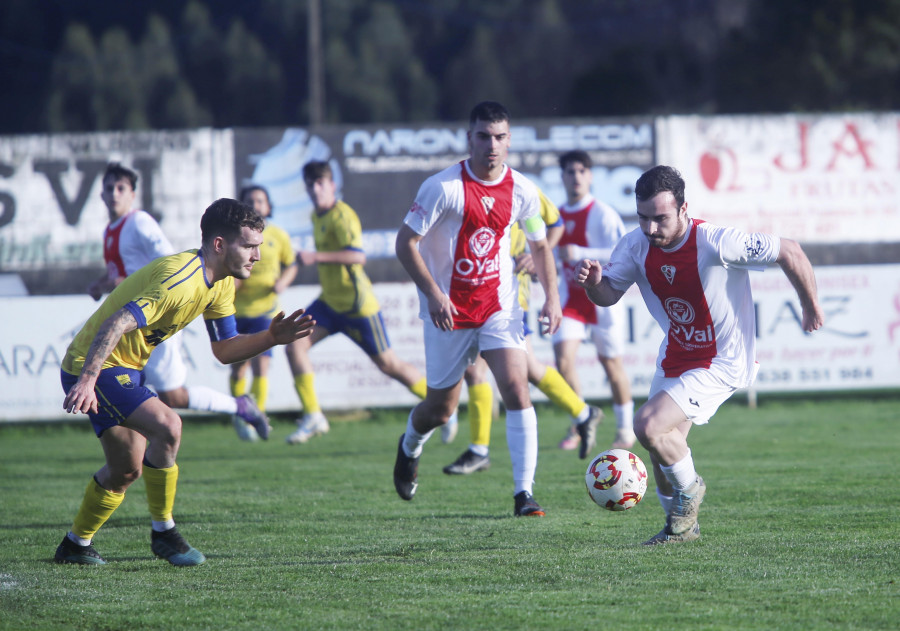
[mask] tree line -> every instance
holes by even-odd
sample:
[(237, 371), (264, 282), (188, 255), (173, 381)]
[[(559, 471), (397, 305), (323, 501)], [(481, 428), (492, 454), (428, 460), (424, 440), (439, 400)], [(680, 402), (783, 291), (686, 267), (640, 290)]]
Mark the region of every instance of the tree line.
[[(516, 118), (871, 110), (895, 110), (900, 102), (900, 0), (641, 0), (597, 0), (578, 2), (559, 0), (315, 0), (321, 3), (321, 53), (325, 96), (324, 123), (360, 123), (464, 119), (473, 103), (488, 98), (504, 102)], [(309, 124), (308, 0), (212, 1), (139, 0), (111, 5), (87, 0), (6, 0), (0, 8), (0, 79), (9, 96), (1, 103), (0, 133), (303, 125)]]

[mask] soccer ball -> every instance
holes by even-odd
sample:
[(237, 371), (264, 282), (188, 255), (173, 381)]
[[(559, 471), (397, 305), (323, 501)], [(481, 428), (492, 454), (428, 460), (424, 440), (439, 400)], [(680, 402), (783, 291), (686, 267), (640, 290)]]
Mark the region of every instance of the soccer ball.
[(586, 471), (585, 480), (588, 493), (593, 501), (601, 507), (611, 511), (623, 511), (633, 507), (639, 503), (647, 490), (648, 474), (645, 465), (638, 456), (624, 449), (611, 449), (601, 453), (592, 460)]

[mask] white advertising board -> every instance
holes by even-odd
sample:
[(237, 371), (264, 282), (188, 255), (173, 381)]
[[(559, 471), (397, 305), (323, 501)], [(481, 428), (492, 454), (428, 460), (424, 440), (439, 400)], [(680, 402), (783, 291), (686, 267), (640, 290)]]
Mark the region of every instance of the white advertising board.
[[(897, 388), (900, 384), (900, 265), (820, 267), (816, 271), (821, 302), (826, 316), (826, 327), (812, 335), (803, 334), (799, 325), (799, 304), (792, 288), (778, 268), (751, 275), (758, 316), (758, 357), (762, 367), (755, 387), (759, 392), (836, 390), (866, 388)], [(97, 306), (88, 296), (8, 298), (4, 301), (0, 331), (0, 421), (37, 420), (64, 420), (58, 366), (70, 339)], [(356, 346), (343, 336), (334, 336), (314, 347), (311, 356), (317, 372), (316, 383), (322, 405), (327, 409), (353, 409), (367, 407), (412, 405), (417, 400), (404, 387), (383, 376)], [(376, 285), (393, 346), (399, 356), (423, 369), (422, 330), (415, 287), (410, 283)], [(645, 308), (638, 292), (633, 287), (623, 299), (631, 320), (625, 362), (636, 396), (646, 395), (655, 367), (661, 332)], [(202, 321), (194, 321), (183, 337), (189, 368), (188, 383), (206, 385), (226, 391), (229, 371), (213, 358)], [(283, 349), (277, 347), (272, 363), (269, 407), (271, 411), (300, 410)], [(579, 372), (585, 398), (603, 400), (611, 394), (591, 346), (584, 344), (579, 353)], [(296, 285), (283, 294), (282, 305), (292, 308), (306, 305), (318, 295), (317, 287)], [(535, 353), (542, 361), (553, 363), (550, 341), (534, 336)], [(540, 292), (536, 290), (534, 304), (539, 306)], [(543, 397), (534, 390), (536, 401)]]
[(806, 243), (895, 242), (900, 240), (900, 115), (862, 113), (831, 115), (729, 116), (672, 116), (657, 119), (657, 162), (678, 168), (686, 182), (686, 196), (692, 216), (718, 224), (781, 235)]

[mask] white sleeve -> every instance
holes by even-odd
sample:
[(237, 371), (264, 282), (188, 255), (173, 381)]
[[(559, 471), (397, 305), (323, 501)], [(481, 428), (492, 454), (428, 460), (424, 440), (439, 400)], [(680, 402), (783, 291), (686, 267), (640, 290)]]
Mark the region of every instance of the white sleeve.
[(596, 260), (603, 264), (608, 262), (616, 245), (626, 233), (623, 221), (616, 211), (596, 200), (588, 216), (586, 229), (588, 246), (569, 245), (575, 249), (575, 258)]
[(515, 198), (518, 213), (517, 220), (528, 241), (537, 241), (546, 238), (546, 225), (541, 216), (541, 201), (536, 186), (524, 176), (518, 177), (518, 173), (514, 172), (517, 184)]
[(439, 219), (444, 209), (448, 206), (446, 196), (445, 183), (441, 177), (442, 173), (427, 178), (420, 187), (413, 204), (407, 213), (403, 222), (420, 235), (425, 235)]
[(134, 215), (135, 226), (141, 237), (141, 246), (148, 262), (156, 259), (162, 256), (167, 256), (175, 253), (174, 247), (165, 235), (156, 220), (148, 212), (140, 211)]
[(618, 242), (611, 254), (609, 261), (603, 268), (603, 275), (614, 288), (620, 291), (627, 291), (629, 287), (637, 281), (639, 273), (639, 268), (636, 261), (644, 261), (639, 245), (626, 236)]
[(723, 265), (752, 270), (762, 270), (776, 261), (780, 252), (780, 238), (764, 233), (746, 233), (735, 228), (710, 226), (705, 231), (710, 242), (714, 245)]

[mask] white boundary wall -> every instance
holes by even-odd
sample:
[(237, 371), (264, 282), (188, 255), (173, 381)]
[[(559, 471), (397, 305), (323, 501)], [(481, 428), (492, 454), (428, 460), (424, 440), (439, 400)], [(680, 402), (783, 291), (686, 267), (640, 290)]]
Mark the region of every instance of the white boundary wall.
[[(791, 287), (778, 268), (751, 275), (758, 312), (760, 374), (755, 388), (760, 392), (795, 391), (825, 391), (862, 388), (897, 388), (900, 378), (900, 265), (817, 267), (819, 291), (827, 325), (814, 335), (803, 335), (798, 324), (799, 304)], [(6, 298), (3, 303), (0, 333), (0, 421), (69, 419), (61, 409), (63, 396), (59, 380), (59, 363), (72, 336), (97, 306), (88, 296)], [(364, 354), (342, 335), (322, 341), (312, 352), (321, 404), (327, 409), (350, 409), (375, 406), (407, 406), (417, 400), (403, 387), (380, 374)], [(418, 300), (412, 283), (376, 284), (393, 346), (400, 356), (423, 369), (422, 324), (417, 316)], [(654, 369), (662, 333), (650, 317), (635, 287), (624, 298), (632, 324), (625, 362), (636, 396), (646, 394)], [(229, 370), (213, 358), (203, 323), (198, 319), (183, 335), (189, 364), (189, 382), (227, 390)], [(269, 409), (273, 411), (299, 410), (299, 403), (282, 349), (277, 347), (272, 364)], [(584, 344), (579, 353), (579, 371), (586, 398), (608, 400), (609, 389), (591, 346)], [(286, 308), (305, 306), (317, 296), (317, 287), (292, 286), (281, 301)], [(547, 340), (535, 336), (535, 352), (542, 361), (553, 363), (552, 350)], [(539, 309), (541, 292), (536, 284), (533, 304)], [(544, 398), (534, 389), (536, 401)]]

